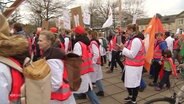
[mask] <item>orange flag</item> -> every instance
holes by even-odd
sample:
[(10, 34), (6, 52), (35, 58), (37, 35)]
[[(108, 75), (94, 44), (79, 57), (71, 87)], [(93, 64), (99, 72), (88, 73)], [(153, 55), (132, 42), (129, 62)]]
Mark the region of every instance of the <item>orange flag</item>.
[(144, 66), (148, 72), (149, 72), (151, 64), (152, 58), (153, 60), (154, 47), (155, 37), (155, 33), (162, 32), (163, 34), (164, 30), (162, 24), (159, 18), (155, 16), (151, 19), (151, 20), (148, 26), (145, 30), (144, 35), (145, 33), (145, 40), (144, 40), (146, 51), (145, 60), (145, 64)]

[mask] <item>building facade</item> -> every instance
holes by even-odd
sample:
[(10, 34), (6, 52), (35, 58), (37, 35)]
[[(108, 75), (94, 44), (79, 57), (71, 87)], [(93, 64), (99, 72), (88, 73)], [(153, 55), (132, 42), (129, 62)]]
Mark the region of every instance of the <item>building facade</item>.
[[(163, 25), (164, 29), (172, 32), (175, 33), (178, 28), (182, 29), (183, 31), (184, 29), (184, 11), (180, 13), (175, 15), (162, 16), (158, 14), (161, 21)], [(140, 31), (143, 30), (145, 30), (151, 19), (152, 18), (141, 18), (143, 19), (139, 19), (138, 18), (137, 23), (139, 26)]]

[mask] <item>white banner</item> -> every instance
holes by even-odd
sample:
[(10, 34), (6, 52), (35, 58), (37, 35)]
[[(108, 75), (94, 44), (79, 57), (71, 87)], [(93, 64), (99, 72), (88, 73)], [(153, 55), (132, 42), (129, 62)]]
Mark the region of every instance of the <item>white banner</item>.
[(83, 16), (83, 20), (84, 24), (89, 25), (90, 25), (90, 13), (89, 13), (86, 11), (84, 11)]
[(63, 24), (65, 29), (69, 29), (70, 31), (71, 27), (71, 21), (69, 12), (66, 10), (64, 11), (63, 12)]

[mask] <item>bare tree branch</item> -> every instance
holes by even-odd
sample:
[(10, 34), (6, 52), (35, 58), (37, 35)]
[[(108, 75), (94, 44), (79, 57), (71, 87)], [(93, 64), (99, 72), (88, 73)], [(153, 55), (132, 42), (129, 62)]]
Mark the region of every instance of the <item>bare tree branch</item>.
[[(50, 19), (58, 17), (62, 15), (63, 6), (62, 2), (54, 0), (27, 0), (27, 2), (29, 5), (29, 7), (28, 7), (33, 14), (35, 14), (34, 18), (38, 18), (37, 19), (39, 18), (40, 23), (44, 20), (50, 20)], [(40, 24), (39, 24), (40, 26), (42, 25)]]

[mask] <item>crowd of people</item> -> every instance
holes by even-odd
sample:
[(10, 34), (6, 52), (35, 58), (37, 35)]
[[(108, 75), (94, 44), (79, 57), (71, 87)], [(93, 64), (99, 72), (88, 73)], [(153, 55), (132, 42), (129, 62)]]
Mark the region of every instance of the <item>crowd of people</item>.
[[(122, 75), (122, 80), (124, 85), (128, 92), (127, 96), (124, 100), (125, 104), (137, 104), (136, 100), (142, 83), (146, 84), (141, 76), (144, 71), (144, 67), (146, 50), (144, 44), (144, 32), (139, 31), (138, 25), (132, 24), (127, 25), (126, 30), (123, 31), (120, 26), (117, 26), (111, 34), (108, 34), (108, 38), (103, 32), (98, 32), (91, 29), (80, 26), (75, 27), (73, 30), (60, 30), (56, 27), (53, 27), (48, 30), (38, 28), (32, 37), (27, 36), (22, 27), (21, 24), (15, 23), (12, 29), (10, 29), (9, 25), (4, 16), (0, 14), (0, 20), (3, 20), (0, 24), (0, 55), (9, 59), (17, 64), (22, 70), (18, 70), (6, 63), (0, 62), (0, 92), (1, 96), (0, 101), (3, 104), (21, 104), (21, 89), (24, 83), (24, 77), (22, 72), (25, 62), (29, 58), (33, 57), (33, 61), (37, 61), (41, 58), (45, 57), (51, 70), (51, 79), (50, 77), (51, 85), (50, 104), (76, 104), (76, 99), (85, 99), (88, 97), (92, 104), (100, 104), (99, 96), (104, 96), (104, 86), (102, 81), (103, 77), (102, 68), (110, 68), (105, 72), (109, 74), (113, 73), (115, 66), (117, 69), (117, 62), (120, 67)], [(164, 33), (155, 33), (155, 39), (154, 54), (150, 71), (150, 77), (154, 80), (147, 85), (154, 86), (156, 91), (161, 91), (164, 87), (169, 88), (171, 87), (169, 77), (173, 73), (177, 78), (177, 71), (175, 67), (175, 63), (182, 64), (184, 60), (184, 36), (182, 33), (174, 34), (168, 31)], [(82, 63), (80, 66), (80, 77), (81, 81), (80, 86), (75, 92), (69, 88), (70, 84), (64, 79), (68, 77), (64, 75), (66, 69), (65, 64), (66, 56), (68, 53), (72, 53), (82, 58)], [(21, 41), (17, 44), (10, 43), (7, 41), (18, 36), (20, 38), (14, 42)], [(159, 75), (162, 71), (162, 77), (159, 81)], [(93, 91), (96, 85), (97, 92)]]

